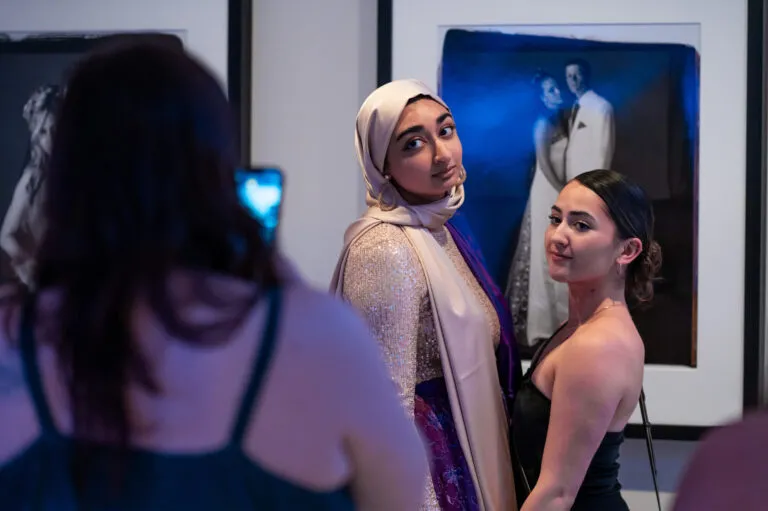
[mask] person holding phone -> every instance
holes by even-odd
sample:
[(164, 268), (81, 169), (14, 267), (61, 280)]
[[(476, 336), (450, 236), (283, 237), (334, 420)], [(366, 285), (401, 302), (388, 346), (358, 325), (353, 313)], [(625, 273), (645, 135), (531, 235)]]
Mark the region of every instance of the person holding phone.
[(129, 37), (89, 54), (75, 66), (58, 118), (47, 174), (47, 196), (42, 208), (48, 222), (36, 256), (35, 291), (15, 285), (0, 290), (0, 475), (0, 505), (3, 511), (81, 509), (100, 510), (286, 510), (417, 509), (428, 469), (425, 451), (415, 427), (404, 417), (374, 339), (350, 306), (304, 284), (263, 238), (262, 226), (239, 199), (235, 179), (237, 151), (231, 107), (214, 76), (183, 50)]
[(330, 288), (360, 311), (376, 335), (407, 415), (413, 419), (426, 439), (432, 463), (431, 477), (425, 488), (423, 508), (433, 510), (516, 510), (515, 493), (509, 446), (507, 409), (511, 407), (521, 373), (506, 302), (486, 271), (481, 253), (457, 213), (463, 201), (466, 172), (462, 164), (462, 146), (449, 107), (423, 83), (413, 80), (398, 80), (384, 85), (372, 93), (361, 106), (356, 123), (356, 149), (367, 187), (368, 211), (346, 231), (342, 253)]

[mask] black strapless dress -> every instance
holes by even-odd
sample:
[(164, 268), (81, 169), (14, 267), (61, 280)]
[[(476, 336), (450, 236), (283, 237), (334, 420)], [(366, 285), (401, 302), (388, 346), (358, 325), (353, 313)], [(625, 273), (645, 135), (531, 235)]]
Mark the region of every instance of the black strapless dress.
[[(517, 480), (521, 479), (519, 471), (523, 470), (531, 489), (534, 487), (539, 477), (551, 410), (551, 402), (534, 384), (531, 377), (549, 340), (540, 347), (534, 356), (530, 367), (523, 379), (521, 387), (515, 399), (511, 434), (513, 446), (513, 454), (517, 459)], [(618, 480), (619, 465), (618, 461), (620, 447), (624, 439), (624, 432), (607, 432), (591, 461), (584, 479), (571, 509), (575, 511), (628, 511), (629, 509), (620, 492), (621, 486)], [(527, 495), (524, 486), (518, 481), (517, 487), (518, 501), (521, 506)]]

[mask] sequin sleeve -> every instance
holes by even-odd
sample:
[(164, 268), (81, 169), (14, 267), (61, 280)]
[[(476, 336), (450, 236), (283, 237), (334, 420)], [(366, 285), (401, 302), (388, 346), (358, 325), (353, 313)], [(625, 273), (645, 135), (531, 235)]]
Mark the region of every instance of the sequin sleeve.
[(367, 232), (351, 246), (344, 273), (343, 295), (364, 317), (379, 343), (384, 360), (392, 378), (397, 385), (402, 403), (408, 415), (413, 416), (417, 365), (417, 347), (420, 325), (420, 304), (427, 294), (427, 287), (425, 275), (418, 259), (406, 236), (400, 228), (389, 224), (380, 224)]

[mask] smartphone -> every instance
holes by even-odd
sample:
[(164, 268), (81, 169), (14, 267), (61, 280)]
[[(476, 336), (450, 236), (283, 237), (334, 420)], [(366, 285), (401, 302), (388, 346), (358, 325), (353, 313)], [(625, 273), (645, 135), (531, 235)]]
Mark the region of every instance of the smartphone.
[(237, 193), (242, 204), (260, 223), (263, 229), (262, 234), (264, 240), (270, 245), (274, 244), (277, 236), (277, 229), (280, 221), (284, 179), (282, 171), (276, 167), (255, 167), (237, 169), (235, 175)]

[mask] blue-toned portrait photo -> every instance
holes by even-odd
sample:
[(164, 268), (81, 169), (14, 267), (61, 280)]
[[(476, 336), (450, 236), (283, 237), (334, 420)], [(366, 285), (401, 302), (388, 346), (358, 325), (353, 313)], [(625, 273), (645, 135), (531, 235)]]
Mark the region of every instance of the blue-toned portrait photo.
[(565, 183), (582, 173), (599, 168), (617, 170), (643, 187), (652, 201), (656, 217), (655, 237), (661, 247), (664, 261), (651, 306), (634, 308), (633, 316), (646, 345), (646, 363), (696, 366), (696, 242), (699, 82), (698, 53), (694, 45), (679, 43), (631, 42), (494, 29), (449, 28), (445, 33), (438, 79), (440, 96), (451, 106), (464, 147), (464, 165), (467, 169), (466, 198), (462, 210), (482, 249), (491, 272), (509, 302), (515, 320), (517, 343), (526, 358), (568, 318), (568, 286), (549, 277), (544, 241), (552, 206)]

